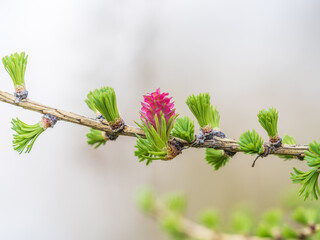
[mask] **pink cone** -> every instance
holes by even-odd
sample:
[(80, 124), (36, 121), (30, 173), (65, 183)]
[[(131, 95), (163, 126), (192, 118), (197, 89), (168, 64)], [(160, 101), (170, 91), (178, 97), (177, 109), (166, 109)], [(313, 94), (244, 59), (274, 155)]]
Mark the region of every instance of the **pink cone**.
[(156, 91), (144, 96), (144, 102), (141, 102), (142, 107), (140, 112), (141, 116), (141, 119), (148, 124), (149, 121), (153, 126), (156, 130), (155, 118), (156, 114), (159, 120), (160, 120), (160, 113), (162, 113), (167, 123), (171, 117), (175, 115), (174, 102), (171, 102), (172, 97), (168, 97), (169, 93), (160, 93), (160, 89), (159, 87)]

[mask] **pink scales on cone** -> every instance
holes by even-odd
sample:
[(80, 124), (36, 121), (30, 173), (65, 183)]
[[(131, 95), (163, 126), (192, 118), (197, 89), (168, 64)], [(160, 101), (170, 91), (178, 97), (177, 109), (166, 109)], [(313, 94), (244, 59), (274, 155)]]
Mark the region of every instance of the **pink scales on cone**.
[(156, 114), (159, 120), (160, 118), (160, 113), (162, 112), (164, 116), (167, 123), (171, 117), (175, 115), (174, 102), (171, 102), (172, 97), (168, 97), (169, 93), (160, 93), (160, 89), (159, 87), (156, 91), (149, 94), (143, 96), (145, 101), (141, 102), (142, 107), (140, 112), (141, 116), (141, 119), (148, 124), (149, 121), (153, 126), (156, 130), (155, 118)]

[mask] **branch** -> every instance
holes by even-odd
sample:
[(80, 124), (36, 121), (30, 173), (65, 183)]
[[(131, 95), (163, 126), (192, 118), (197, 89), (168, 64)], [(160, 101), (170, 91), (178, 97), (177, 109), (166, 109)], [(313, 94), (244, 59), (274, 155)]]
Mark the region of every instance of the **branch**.
[[(193, 239), (210, 240), (265, 240), (278, 239), (282, 239), (287, 238), (279, 234), (275, 234), (272, 238), (262, 237), (244, 234), (234, 234), (219, 232), (208, 228), (195, 222), (188, 219), (182, 216), (180, 216), (179, 220), (180, 232), (183, 236), (188, 237)], [(297, 239), (304, 240), (314, 235), (320, 231), (320, 224), (309, 224), (309, 225), (297, 231)], [(171, 212), (164, 206), (162, 202), (157, 200), (154, 205), (153, 209), (150, 213), (155, 219), (155, 220), (160, 222), (166, 216)]]
[[(188, 239), (211, 240), (269, 240), (273, 239), (277, 240), (286, 239), (291, 239), (304, 240), (320, 232), (319, 207), (316, 205), (310, 208), (298, 208), (292, 213), (288, 213), (289, 219), (283, 215), (283, 211), (279, 209), (271, 209), (263, 213), (260, 219), (255, 219), (253, 214), (243, 209), (239, 209), (232, 213), (229, 224), (221, 220), (220, 215), (215, 209), (208, 209), (202, 212), (199, 216), (199, 223), (187, 219), (184, 215), (187, 209), (187, 200), (185, 195), (180, 193), (171, 194), (161, 198), (157, 197), (153, 191), (149, 189), (142, 189), (137, 196), (137, 202), (140, 208), (144, 213), (153, 218), (158, 222), (164, 232), (170, 235), (174, 239)], [(231, 228), (227, 227), (220, 228), (222, 222), (226, 225), (230, 224)], [(291, 226), (294, 222), (302, 225), (302, 227), (295, 226)], [(286, 222), (292, 218), (293, 222), (289, 224)]]
[(151, 191), (146, 189), (140, 192), (137, 199), (141, 209), (160, 224), (161, 228), (174, 239), (188, 239), (211, 240), (272, 240), (290, 239), (305, 240), (320, 232), (320, 226), (318, 218), (319, 214), (319, 210), (316, 206), (312, 208), (304, 209), (297, 209), (291, 216), (293, 221), (302, 225), (302, 227), (297, 226), (293, 227), (286, 223), (287, 219), (282, 215), (282, 211), (277, 209), (267, 211), (262, 215), (261, 219), (254, 219), (250, 216), (238, 215), (233, 212), (232, 222), (233, 228), (232, 233), (220, 229), (219, 224), (220, 220), (219, 216), (216, 212), (207, 210), (206, 214), (202, 214), (200, 223), (195, 222), (185, 217), (184, 214), (186, 210), (186, 199), (184, 195), (178, 194), (167, 195), (167, 198), (159, 198)]
[[(42, 114), (50, 114), (55, 116), (59, 120), (73, 123), (81, 125), (106, 132), (110, 134), (114, 134), (111, 128), (105, 120), (98, 120), (76, 114), (45, 105), (32, 101), (29, 99), (16, 103), (15, 98), (12, 94), (6, 92), (0, 91), (0, 101), (8, 103), (29, 110), (41, 113)], [(228, 151), (228, 152), (233, 153), (241, 152), (239, 145), (236, 140), (227, 138), (222, 138), (214, 136), (214, 140), (206, 140), (203, 142), (199, 142), (189, 143), (182, 139), (171, 137), (172, 141), (174, 139), (178, 142), (184, 147), (187, 148), (191, 147), (196, 148), (211, 148)], [(309, 150), (308, 145), (284, 145), (275, 149), (271, 154), (294, 156), (300, 159), (304, 158), (305, 154), (304, 152)], [(121, 135), (135, 137), (138, 135), (144, 138), (145, 136), (144, 131), (139, 128), (134, 127), (125, 125), (124, 129), (116, 134)]]
[[(189, 237), (193, 239), (210, 240), (268, 240), (268, 238), (261, 238), (252, 236), (248, 236), (237, 234), (230, 234), (217, 232), (188, 219), (184, 217), (180, 217), (180, 228), (181, 232), (185, 237)], [(169, 213), (170, 211), (167, 210), (159, 200), (155, 204), (153, 209), (151, 213), (155, 220), (159, 221)]]

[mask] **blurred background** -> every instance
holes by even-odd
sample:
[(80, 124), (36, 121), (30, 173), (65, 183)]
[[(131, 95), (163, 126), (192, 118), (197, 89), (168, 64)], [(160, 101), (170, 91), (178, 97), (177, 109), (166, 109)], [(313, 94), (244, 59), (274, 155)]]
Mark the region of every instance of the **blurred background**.
[[(293, 135), (298, 143), (306, 144), (320, 137), (319, 123), (320, 53), (320, 2), (315, 0), (305, 1), (288, 0), (280, 1), (246, 1), (172, 0), (156, 1), (144, 0), (128, 1), (84, 0), (80, 1), (0, 0), (0, 57), (22, 50), (29, 54), (28, 65), (25, 78), (30, 98), (41, 103), (88, 116), (94, 117), (83, 101), (89, 91), (106, 85), (114, 87), (117, 94), (119, 111), (127, 124), (132, 125), (139, 117), (139, 111), (142, 95), (159, 87), (174, 97), (177, 112), (182, 116), (191, 114), (184, 103), (188, 95), (209, 92), (221, 115), (221, 126), (228, 137), (237, 139), (245, 130), (254, 128), (267, 139), (264, 131), (259, 125), (256, 116), (259, 110), (273, 106), (279, 110), (279, 133)], [(227, 214), (234, 205), (245, 201), (261, 211), (279, 204), (279, 196), (293, 185), (289, 177), (293, 166), (305, 169), (304, 164), (297, 161), (285, 162), (275, 157), (259, 159), (254, 169), (250, 167), (254, 157), (238, 154), (223, 168), (217, 172), (204, 161), (204, 149), (188, 149), (171, 162), (156, 161), (147, 167), (133, 156), (135, 138), (121, 137), (96, 150), (87, 145), (85, 134), (90, 130), (84, 127), (64, 122), (59, 122), (39, 138), (30, 154), (19, 155), (12, 147), (11, 119), (15, 116), (28, 123), (37, 123), (42, 116), (37, 113), (28, 111), (0, 102), (0, 239), (64, 240), (117, 239), (161, 240), (166, 238), (153, 220), (140, 213), (135, 203), (135, 194), (141, 186), (150, 186), (159, 194), (174, 191), (184, 191), (189, 198), (188, 218), (196, 219), (195, 213), (204, 208), (212, 206)], [(13, 93), (13, 85), (7, 73), (0, 68), (0, 90)]]

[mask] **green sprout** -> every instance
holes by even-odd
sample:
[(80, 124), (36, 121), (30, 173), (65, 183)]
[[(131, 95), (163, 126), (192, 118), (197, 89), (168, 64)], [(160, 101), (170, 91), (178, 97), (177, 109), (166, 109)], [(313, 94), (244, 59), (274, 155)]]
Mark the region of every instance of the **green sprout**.
[(296, 141), (292, 136), (286, 135), (282, 138), (282, 143), (289, 145), (296, 145)]
[(184, 213), (186, 209), (187, 205), (187, 199), (185, 194), (179, 193), (172, 193), (165, 197), (163, 201), (167, 209), (173, 212), (180, 214)]
[(28, 54), (27, 56), (23, 51), (20, 55), (17, 53), (11, 54), (10, 56), (6, 56), (2, 58), (2, 61), (6, 71), (8, 72), (13, 82), (16, 89), (25, 88), (25, 83), (24, 79), (27, 63)]
[(181, 217), (180, 215), (173, 213), (171, 213), (164, 216), (160, 219), (160, 225), (163, 230), (176, 239), (180, 239), (183, 235), (183, 229), (181, 221)]
[(281, 211), (277, 209), (273, 209), (275, 210), (269, 210), (263, 214), (262, 220), (258, 227), (257, 231), (257, 235), (260, 237), (265, 237), (270, 238), (274, 237), (273, 234), (274, 230), (280, 228), (283, 220), (283, 216)]
[(270, 139), (278, 140), (278, 132), (277, 128), (278, 118), (278, 113), (276, 109), (274, 108), (270, 108), (267, 110), (264, 109), (259, 112), (258, 117), (259, 122), (261, 125), (266, 131)]
[(238, 148), (242, 151), (247, 154), (251, 154), (252, 155), (257, 154), (261, 154), (264, 152), (263, 141), (260, 135), (253, 129), (251, 133), (249, 130), (243, 133), (240, 137), (238, 143), (240, 147)]
[(319, 210), (311, 208), (298, 207), (294, 212), (292, 218), (297, 222), (303, 225), (308, 225), (316, 223), (316, 222), (320, 216)]
[(253, 225), (254, 225), (253, 220), (252, 214), (249, 212), (245, 210), (237, 210), (232, 214), (231, 219), (231, 226), (232, 232), (242, 234), (248, 235), (252, 233)]
[(317, 200), (320, 193), (319, 185), (318, 184), (319, 170), (315, 168), (313, 168), (309, 171), (308, 172), (304, 172), (293, 167), (294, 173), (291, 173), (291, 178), (293, 183), (297, 183), (303, 185), (299, 192), (299, 196), (304, 195), (304, 200), (306, 200), (311, 194), (311, 199), (315, 199)]
[(308, 172), (304, 172), (295, 168), (294, 169), (294, 173), (291, 173), (291, 178), (293, 182), (293, 183), (297, 183), (302, 185), (302, 187), (299, 192), (299, 195), (304, 195), (304, 199), (306, 200), (310, 195), (312, 200), (313, 199), (318, 199), (318, 197), (320, 193), (320, 189), (318, 184), (318, 180), (320, 171), (320, 143), (319, 143), (315, 141), (314, 142), (309, 144), (309, 151), (305, 151), (305, 160), (307, 161), (307, 165), (312, 168)]
[(305, 151), (305, 160), (307, 161), (307, 165), (311, 167), (320, 167), (320, 143), (317, 142), (317, 141), (313, 141), (315, 142), (309, 144), (309, 151)]
[(269, 225), (273, 227), (278, 226), (280, 225), (283, 219), (283, 214), (281, 210), (277, 209), (272, 209), (265, 212), (262, 218), (263, 222), (264, 222)]
[(41, 123), (40, 122), (34, 125), (29, 125), (23, 122), (17, 118), (18, 119), (12, 119), (12, 129), (18, 133), (13, 135), (14, 137), (13, 144), (14, 150), (18, 151), (20, 155), (25, 149), (26, 149), (25, 153), (29, 153), (31, 150), (36, 140), (39, 136), (41, 133), (45, 131), (45, 129)]
[(296, 230), (295, 230), (290, 226), (286, 224), (282, 226), (281, 230), (281, 234), (284, 238), (289, 239), (294, 239), (299, 237), (299, 235)]
[(146, 161), (146, 166), (153, 161), (151, 160), (165, 160), (168, 154), (169, 149), (168, 142), (170, 137), (170, 133), (172, 130), (175, 116), (171, 117), (171, 119), (167, 123), (163, 114), (161, 114), (160, 124), (156, 114), (155, 117), (156, 129), (151, 125), (153, 124), (148, 124), (143, 121), (142, 120), (142, 124), (135, 123), (145, 132), (146, 138), (144, 139), (137, 135), (137, 141), (135, 147), (137, 150), (133, 153), (139, 158), (139, 162)]
[(214, 109), (210, 102), (210, 95), (207, 93), (203, 93), (205, 94), (200, 94), (196, 96), (192, 95), (187, 98), (186, 103), (188, 106), (190, 110), (196, 118), (201, 128), (203, 128), (207, 126), (212, 127), (210, 128), (215, 129), (219, 128), (220, 116), (219, 112), (218, 111), (216, 106)]
[(96, 149), (101, 145), (105, 145), (107, 141), (106, 140), (103, 135), (105, 133), (102, 131), (90, 128), (90, 133), (88, 133), (86, 134), (87, 138), (87, 143), (90, 145), (94, 146), (95, 150)]
[[(292, 145), (296, 145), (296, 142), (294, 138), (288, 135), (286, 135), (282, 138), (282, 142), (283, 144)], [(277, 156), (283, 159), (288, 160), (294, 159), (294, 157), (293, 156), (283, 155), (279, 155)]]
[(264, 223), (260, 223), (258, 227), (257, 228), (256, 232), (257, 236), (258, 236), (262, 238), (273, 238), (272, 229), (268, 224)]
[(138, 192), (137, 197), (137, 199), (136, 200), (141, 210), (145, 212), (146, 213), (150, 213), (154, 210), (156, 199), (155, 195), (153, 191), (149, 189), (142, 189)]
[(102, 115), (111, 126), (115, 126), (119, 125), (119, 122), (122, 122), (118, 111), (116, 99), (116, 95), (114, 89), (110, 87), (102, 87), (102, 88), (94, 90), (92, 93), (92, 91), (87, 95), (87, 99), (85, 100), (90, 109), (91, 109), (96, 112), (97, 111), (101, 113)]
[(214, 166), (214, 169), (217, 170), (224, 166), (230, 159), (230, 157), (226, 154), (225, 154), (224, 150), (218, 150), (210, 148), (206, 148), (205, 152), (206, 154), (205, 158), (208, 164)]
[(185, 140), (190, 143), (194, 141), (195, 137), (194, 132), (194, 123), (189, 117), (185, 116), (184, 118), (177, 118), (174, 124), (174, 127), (172, 131), (172, 136)]
[(219, 213), (216, 210), (212, 209), (208, 209), (200, 213), (200, 223), (206, 227), (214, 230), (218, 228), (220, 223), (221, 222)]

